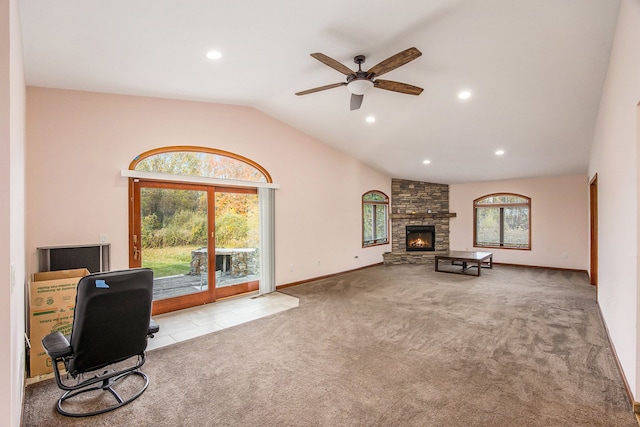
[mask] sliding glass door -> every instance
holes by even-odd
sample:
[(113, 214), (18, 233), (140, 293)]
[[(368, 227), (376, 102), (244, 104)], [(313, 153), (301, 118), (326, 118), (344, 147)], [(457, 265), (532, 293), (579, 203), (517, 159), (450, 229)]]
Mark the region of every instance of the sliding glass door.
[(130, 260), (130, 267), (148, 267), (154, 271), (154, 294), (153, 313), (157, 314), (212, 302), (216, 299), (258, 289), (259, 266), (257, 249), (259, 232), (257, 195), (254, 189), (218, 188), (211, 186), (152, 181), (133, 180), (133, 206)]

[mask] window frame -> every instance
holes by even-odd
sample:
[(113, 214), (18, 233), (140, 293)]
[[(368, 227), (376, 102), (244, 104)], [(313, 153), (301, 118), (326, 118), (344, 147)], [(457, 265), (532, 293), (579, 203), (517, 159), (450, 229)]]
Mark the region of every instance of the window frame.
[[(272, 177), (266, 169), (255, 161), (241, 155), (227, 151), (208, 147), (196, 146), (177, 145), (175, 146), (168, 146), (152, 149), (144, 152), (135, 157), (129, 166), (129, 170), (135, 171), (138, 163), (150, 157), (161, 154), (168, 154), (182, 152), (190, 152), (198, 154), (202, 154), (215, 155), (230, 158), (244, 163), (249, 166), (254, 168), (264, 176), (266, 183), (273, 183)], [(255, 181), (259, 187), (260, 181)], [(223, 178), (217, 178), (220, 179), (227, 180)]]
[[(473, 247), (512, 250), (526, 250), (530, 251), (532, 249), (531, 234), (531, 216), (532, 212), (531, 203), (531, 198), (520, 194), (503, 192), (488, 194), (475, 199), (473, 202)], [(526, 207), (528, 210), (528, 239), (526, 247), (504, 246), (504, 207)], [(500, 219), (499, 223), (500, 229), (500, 240), (499, 245), (484, 245), (478, 244), (478, 208), (498, 208), (500, 211)], [(514, 203), (480, 203), (485, 199), (499, 196), (511, 196), (520, 198), (526, 200), (526, 202)]]
[[(244, 181), (245, 185), (237, 186), (238, 180), (221, 178), (211, 179), (207, 178), (204, 182), (192, 181), (182, 181), (182, 178), (198, 178), (197, 174), (193, 176), (178, 175), (167, 173), (166, 178), (141, 178), (133, 176), (129, 176), (129, 268), (136, 268), (141, 266), (140, 250), (138, 246), (141, 242), (141, 236), (140, 187), (191, 189), (206, 189), (209, 201), (208, 216), (208, 232), (212, 233), (208, 237), (215, 246), (215, 193), (220, 192), (226, 192), (248, 194), (257, 194), (259, 189), (264, 183), (260, 181)], [(217, 299), (231, 296), (240, 293), (255, 291), (259, 289), (262, 276), (257, 280), (218, 288), (214, 286), (209, 286), (210, 292), (204, 293), (196, 293), (180, 297), (167, 298), (153, 301), (152, 315), (154, 315), (215, 301)], [(226, 151), (207, 147), (189, 146), (168, 146), (149, 150), (136, 156), (129, 165), (129, 171), (135, 171), (137, 166), (142, 160), (158, 154), (186, 152), (217, 155), (234, 159), (240, 161), (257, 170), (263, 175), (267, 183), (272, 184), (272, 178), (265, 168), (253, 161), (243, 156)], [(214, 275), (216, 271), (211, 269), (208, 273), (208, 283), (215, 284)], [(166, 179), (177, 176), (178, 180)], [(209, 254), (214, 254), (216, 250), (210, 250)], [(164, 173), (157, 173), (161, 177)], [(223, 184), (228, 181), (228, 185)]]
[[(389, 197), (384, 192), (377, 190), (371, 190), (364, 193), (361, 200), (362, 202), (362, 247), (364, 248), (389, 244)], [(377, 206), (385, 206), (385, 218), (384, 222), (385, 226), (385, 233), (384, 240), (380, 239), (375, 239), (377, 230), (376, 226), (377, 220)], [(369, 240), (365, 240), (365, 206), (371, 205), (373, 210), (372, 219), (372, 231), (374, 239)], [(365, 200), (366, 197), (372, 194), (376, 194), (382, 197), (385, 200), (379, 201)]]

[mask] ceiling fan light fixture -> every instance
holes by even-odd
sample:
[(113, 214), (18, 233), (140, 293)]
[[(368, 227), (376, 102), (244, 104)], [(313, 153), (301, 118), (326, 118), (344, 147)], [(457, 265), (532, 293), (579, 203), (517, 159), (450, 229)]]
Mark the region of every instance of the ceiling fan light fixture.
[(372, 81), (367, 79), (355, 79), (347, 84), (347, 88), (352, 94), (359, 95), (363, 95), (369, 92), (374, 87)]

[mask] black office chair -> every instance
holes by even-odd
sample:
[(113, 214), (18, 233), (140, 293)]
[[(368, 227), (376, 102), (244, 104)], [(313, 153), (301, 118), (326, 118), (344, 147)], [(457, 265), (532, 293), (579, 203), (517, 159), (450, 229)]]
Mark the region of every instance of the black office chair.
[[(96, 415), (116, 409), (133, 401), (145, 391), (149, 383), (148, 376), (139, 370), (144, 363), (147, 340), (159, 331), (159, 326), (151, 318), (151, 311), (153, 288), (153, 271), (143, 268), (91, 274), (81, 278), (78, 284), (73, 324), (70, 339), (59, 332), (54, 332), (44, 337), (42, 341), (45, 350), (51, 358), (57, 384), (64, 392), (57, 404), (57, 411), (65, 416), (79, 417)], [(59, 366), (62, 362), (67, 372), (63, 383)], [(113, 387), (122, 388), (126, 396), (122, 397)], [(92, 391), (99, 392), (85, 394)]]

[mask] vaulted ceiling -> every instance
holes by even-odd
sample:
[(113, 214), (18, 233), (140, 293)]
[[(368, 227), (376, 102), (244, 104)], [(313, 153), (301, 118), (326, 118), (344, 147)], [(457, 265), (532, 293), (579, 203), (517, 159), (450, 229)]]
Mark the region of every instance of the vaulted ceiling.
[[(620, 0), (432, 0), (368, 1), (234, 0), (21, 0), (25, 73), (27, 85), (246, 105), (253, 107), (355, 157), (390, 176), (431, 182), (452, 183), (586, 173), (593, 131), (617, 19)], [(355, 112), (349, 109), (350, 92), (343, 86), (303, 96), (294, 93), (316, 87), (345, 81), (345, 75), (309, 56), (318, 51), (355, 70), (354, 55), (365, 55), (364, 70), (407, 48), (418, 47), (423, 56), (385, 74), (383, 78), (422, 87), (424, 91), (417, 96), (374, 88)], [(212, 49), (223, 55), (215, 61), (205, 56)], [(461, 89), (472, 93), (468, 100), (457, 99)], [(370, 115), (376, 119), (372, 124), (365, 121)]]

